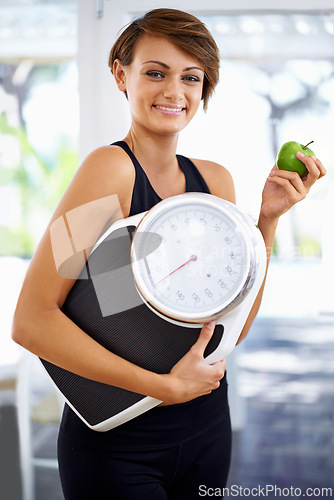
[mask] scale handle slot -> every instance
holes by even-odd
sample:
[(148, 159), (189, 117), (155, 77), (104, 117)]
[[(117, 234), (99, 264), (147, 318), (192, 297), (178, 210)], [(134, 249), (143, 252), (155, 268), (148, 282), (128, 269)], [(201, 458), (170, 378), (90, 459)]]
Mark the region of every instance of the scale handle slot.
[(147, 212), (147, 211), (132, 216), (115, 221), (100, 237), (97, 241), (92, 249), (92, 250), (91, 254), (101, 243), (103, 241), (112, 233), (119, 229), (129, 226), (133, 226), (137, 227), (140, 222)]

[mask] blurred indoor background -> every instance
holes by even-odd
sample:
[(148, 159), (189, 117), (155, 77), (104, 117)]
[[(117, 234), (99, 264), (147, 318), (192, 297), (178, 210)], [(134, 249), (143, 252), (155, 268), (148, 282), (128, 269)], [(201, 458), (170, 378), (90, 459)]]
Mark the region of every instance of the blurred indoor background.
[(313, 140), (312, 148), (329, 172), (312, 190), (309, 196), (281, 218), (261, 309), (246, 341), (235, 350), (229, 361), (230, 391), (234, 434), (233, 459), (229, 484), (249, 488), (261, 485), (275, 485), (281, 488), (314, 488), (313, 499), (325, 496), (322, 488), (334, 488), (334, 303), (332, 287), (334, 276), (334, 164), (333, 145), (334, 123), (334, 5), (332, 0), (254, 0), (251, 5), (247, 0), (211, 0), (147, 1), (131, 0), (0, 0), (0, 296), (1, 300), (0, 359), (0, 500), (62, 500), (56, 460), (56, 440), (62, 401), (34, 356), (24, 352), (11, 341), (11, 320), (21, 284), (30, 259), (51, 215), (80, 162), (92, 149), (123, 138), (129, 126), (129, 114), (126, 101), (117, 90), (107, 65), (108, 53), (120, 29), (133, 18), (152, 8), (169, 7), (190, 11), (204, 21), (217, 41), (221, 54), (220, 82), (206, 114), (201, 111), (180, 137), (179, 152), (187, 156), (210, 159), (227, 166), (235, 181), (238, 204), (257, 220), (263, 184), (274, 163), (279, 146), (290, 139), (307, 144)]

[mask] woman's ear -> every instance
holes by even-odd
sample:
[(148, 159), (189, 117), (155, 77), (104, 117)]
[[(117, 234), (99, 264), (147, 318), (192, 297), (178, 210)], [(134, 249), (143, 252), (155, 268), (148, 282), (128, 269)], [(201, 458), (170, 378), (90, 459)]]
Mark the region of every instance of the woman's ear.
[(113, 64), (113, 72), (117, 86), (120, 91), (125, 92), (126, 90), (126, 78), (124, 66), (122, 64), (119, 59), (115, 59), (114, 63)]

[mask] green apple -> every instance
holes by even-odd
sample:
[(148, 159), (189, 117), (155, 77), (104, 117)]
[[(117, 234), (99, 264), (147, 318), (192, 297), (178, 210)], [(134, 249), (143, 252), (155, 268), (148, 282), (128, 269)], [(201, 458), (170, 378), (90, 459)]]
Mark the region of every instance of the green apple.
[(277, 158), (276, 164), (279, 169), (297, 172), (302, 178), (309, 173), (304, 163), (297, 158), (296, 155), (297, 152), (301, 152), (308, 156), (315, 155), (313, 151), (306, 147), (314, 141), (310, 142), (305, 146), (298, 142), (294, 141), (290, 141), (283, 144), (278, 153)]

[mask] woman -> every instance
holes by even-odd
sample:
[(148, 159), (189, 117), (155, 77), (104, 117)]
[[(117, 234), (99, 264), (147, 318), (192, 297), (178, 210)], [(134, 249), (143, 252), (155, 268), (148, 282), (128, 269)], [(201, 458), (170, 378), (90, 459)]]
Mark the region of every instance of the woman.
[[(190, 351), (166, 375), (158, 375), (134, 365), (100, 346), (62, 313), (61, 308), (75, 280), (62, 277), (55, 264), (57, 251), (52, 246), (49, 229), (55, 221), (77, 207), (86, 206), (85, 217), (76, 221), (78, 233), (84, 233), (83, 249), (91, 246), (108, 222), (147, 210), (162, 199), (191, 190), (207, 192), (232, 202), (235, 198), (232, 177), (225, 168), (213, 162), (175, 156), (179, 133), (193, 118), (202, 100), (205, 108), (218, 80), (219, 56), (217, 47), (209, 32), (197, 18), (177, 10), (157, 9), (130, 24), (120, 36), (111, 51), (109, 63), (119, 90), (125, 94), (129, 102), (132, 119), (130, 130), (122, 142), (100, 148), (89, 155), (79, 169), (57, 208), (32, 260), (20, 296), (14, 320), (13, 339), (40, 357), (82, 376), (162, 400), (162, 405), (106, 433), (98, 433), (91, 430), (66, 406), (64, 412), (58, 442), (60, 472), (65, 498), (71, 500), (126, 499), (192, 499), (198, 497), (201, 485), (222, 492), (227, 479), (230, 459), (231, 437), (224, 360), (209, 366), (204, 362), (203, 353), (214, 331), (214, 324), (206, 324)], [(279, 217), (304, 197), (317, 179), (326, 173), (319, 159), (297, 155), (310, 172), (303, 180), (297, 174), (273, 168), (265, 184), (258, 224), (267, 248), (269, 258)], [(258, 310), (262, 293), (261, 289), (238, 341), (244, 338)]]

